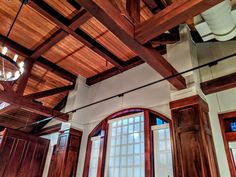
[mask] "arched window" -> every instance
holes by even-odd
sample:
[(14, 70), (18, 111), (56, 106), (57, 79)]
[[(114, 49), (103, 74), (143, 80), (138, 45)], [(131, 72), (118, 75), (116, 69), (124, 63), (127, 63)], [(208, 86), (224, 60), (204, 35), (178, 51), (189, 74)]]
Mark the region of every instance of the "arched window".
[(88, 140), (84, 171), (83, 177), (153, 177), (155, 173), (155, 177), (173, 177), (173, 170), (172, 163), (173, 157), (171, 147), (172, 131), (171, 120), (156, 112), (146, 109), (135, 108), (137, 109), (129, 109), (118, 112), (101, 121), (90, 134)]

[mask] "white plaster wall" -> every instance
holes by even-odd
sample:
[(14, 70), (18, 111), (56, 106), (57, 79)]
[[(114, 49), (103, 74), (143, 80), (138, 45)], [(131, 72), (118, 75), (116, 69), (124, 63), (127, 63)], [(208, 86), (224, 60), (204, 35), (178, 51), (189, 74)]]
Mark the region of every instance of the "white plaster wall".
[[(83, 135), (81, 145), (78, 167), (77, 173), (77, 177), (82, 177), (87, 143), (87, 137), (89, 133), (99, 122), (114, 112), (127, 108), (134, 107), (138, 107), (149, 108), (159, 112), (170, 118), (170, 111), (169, 106), (171, 89), (169, 83), (165, 81), (125, 95), (122, 97), (117, 97), (102, 103), (79, 110), (71, 116), (70, 122), (72, 126), (83, 130)], [(74, 109), (126, 91), (160, 79), (162, 77), (147, 64), (144, 64), (89, 87), (85, 84), (85, 80), (83, 77), (79, 77), (74, 91), (70, 92), (65, 112), (69, 111)], [(168, 53), (166, 57), (169, 62), (179, 71), (183, 71), (192, 67), (198, 65), (198, 59), (200, 58), (199, 62), (206, 62), (205, 58), (210, 59), (215, 58), (215, 55), (203, 46), (198, 46), (198, 51), (196, 51), (196, 47), (188, 37), (187, 28), (181, 28), (181, 42), (167, 47)], [(218, 158), (221, 177), (229, 177), (229, 171), (226, 159), (221, 133), (219, 129), (219, 123), (217, 114), (220, 110), (217, 108), (226, 104), (225, 110), (236, 108), (233, 96), (234, 92), (226, 93), (226, 97), (221, 97), (221, 106), (217, 105), (218, 103), (213, 95), (206, 96), (210, 109), (210, 117), (212, 126), (214, 142), (216, 146), (217, 158)], [(198, 73), (194, 71), (194, 80), (198, 82)], [(225, 103), (225, 100), (231, 100), (230, 103)], [(201, 74), (204, 78), (205, 75), (202, 71)], [(221, 44), (218, 45), (222, 48)]]
[[(234, 41), (227, 41), (229, 42), (224, 42), (204, 43), (198, 44), (197, 49), (198, 47), (198, 52), (199, 64), (204, 64), (217, 59), (236, 53), (236, 42)], [(208, 80), (222, 76), (236, 72), (236, 55), (235, 57), (231, 57), (231, 58), (220, 62), (216, 65), (211, 67), (211, 68), (207, 66), (201, 69), (200, 70), (201, 78), (203, 82)]]
[[(207, 95), (206, 98), (209, 106), (210, 112), (209, 111), (211, 125), (212, 127), (214, 143), (215, 145), (217, 158), (219, 166), (221, 177), (230, 177), (230, 173), (227, 160), (223, 142), (222, 134), (220, 128), (218, 113), (228, 112), (236, 109), (236, 89), (230, 89), (224, 91), (213, 94)], [(228, 42), (222, 42), (206, 43), (198, 44), (197, 48), (198, 50), (198, 56), (199, 64), (204, 64), (209, 62), (226, 56), (231, 54), (236, 53), (236, 48), (235, 50), (236, 42), (234, 41), (230, 41)], [(201, 80), (204, 81), (209, 80), (235, 72), (236, 72), (236, 57), (233, 57), (228, 60), (220, 62), (216, 65), (211, 67), (205, 67), (200, 70)]]
[(218, 114), (221, 113), (226, 112), (235, 111), (236, 107), (236, 88), (232, 88), (234, 89), (231, 89), (216, 93), (206, 96), (207, 101), (209, 106), (209, 111), (210, 118), (213, 134), (214, 143), (216, 148), (216, 153), (218, 161), (220, 172), (221, 177), (230, 177), (230, 173), (229, 168), (226, 157), (226, 154), (223, 142), (222, 133), (220, 127)]
[[(157, 111), (169, 117), (170, 117), (169, 103), (170, 97), (170, 88), (168, 82), (162, 82), (160, 83), (125, 95), (122, 97), (117, 97), (102, 103), (80, 110), (73, 114), (70, 121), (74, 127), (78, 127), (83, 129), (83, 134), (80, 152), (77, 174), (78, 177), (82, 177), (85, 156), (87, 143), (87, 136), (96, 125), (102, 120), (111, 114), (117, 111), (127, 108), (136, 107), (149, 108)], [(81, 77), (78, 80), (77, 90), (76, 90), (70, 94), (70, 100), (66, 108), (66, 111), (103, 99), (146, 84), (161, 79), (160, 75), (149, 66), (147, 64), (143, 64), (133, 69), (123, 73), (99, 83), (89, 87), (85, 83), (85, 79)]]
[(53, 151), (54, 145), (56, 145), (58, 140), (59, 134), (60, 133), (54, 133), (47, 135), (41, 137), (49, 140), (50, 140), (50, 143), (48, 151), (46, 160), (44, 168), (43, 175), (42, 177), (47, 177), (48, 175), (50, 164)]

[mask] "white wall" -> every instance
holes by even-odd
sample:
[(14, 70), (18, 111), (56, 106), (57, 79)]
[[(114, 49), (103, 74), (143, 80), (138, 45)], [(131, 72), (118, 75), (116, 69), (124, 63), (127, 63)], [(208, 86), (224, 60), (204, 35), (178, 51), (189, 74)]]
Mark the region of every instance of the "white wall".
[(226, 154), (224, 146), (223, 141), (222, 135), (219, 122), (219, 118), (218, 113), (228, 112), (236, 109), (236, 88), (235, 88), (212, 94), (211, 94), (206, 97), (209, 106), (209, 110), (210, 120), (212, 128), (213, 134), (214, 143), (216, 148), (216, 153), (218, 161), (221, 177), (230, 177), (230, 173), (228, 163), (226, 158)]
[[(78, 169), (77, 177), (82, 177), (86, 147), (87, 143), (87, 137), (90, 131), (102, 120), (111, 114), (117, 111), (127, 108), (136, 107), (149, 108), (157, 111), (169, 117), (170, 117), (169, 103), (170, 97), (169, 85), (168, 82), (163, 82), (131, 93), (130, 93), (121, 97), (117, 97), (105, 102), (83, 109), (73, 114), (71, 122), (74, 126), (83, 127), (84, 132), (83, 132)], [(160, 79), (160, 76), (149, 66), (147, 64), (143, 64), (129, 71), (128, 71), (90, 87), (87, 87), (85, 83), (85, 79), (80, 77), (78, 80), (77, 90), (70, 94), (70, 100), (67, 105), (66, 110), (68, 110), (88, 104), (123, 92), (143, 85)]]
[[(206, 99), (208, 103), (210, 112), (209, 111), (210, 118), (213, 134), (214, 143), (216, 148), (216, 153), (218, 161), (221, 177), (230, 177), (230, 173), (226, 157), (226, 153), (224, 147), (222, 135), (220, 127), (218, 113), (228, 112), (236, 109), (236, 88), (212, 94), (208, 95), (207, 94)], [(199, 64), (204, 64), (217, 59), (236, 53), (235, 47), (236, 43), (235, 41), (231, 41), (227, 42), (222, 42), (206, 43), (198, 44), (198, 56)], [(216, 65), (211, 67), (205, 67), (200, 70), (201, 80), (204, 81), (213, 79), (222, 76), (236, 72), (236, 56), (229, 59), (221, 62)]]
[[(82, 177), (87, 143), (87, 136), (96, 125), (102, 120), (114, 112), (127, 108), (136, 107), (148, 108), (154, 110), (163, 114), (170, 118), (170, 114), (169, 103), (171, 99), (171, 93), (174, 89), (170, 87), (169, 83), (165, 81), (145, 88), (125, 95), (122, 97), (117, 97), (107, 101), (79, 110), (71, 116), (70, 122), (74, 128), (78, 128), (83, 130), (83, 134), (80, 152), (77, 174), (77, 177)], [(65, 111), (69, 111), (74, 109), (97, 101), (123, 92), (160, 79), (162, 77), (147, 64), (144, 64), (89, 87), (85, 84), (85, 80), (82, 76), (78, 78), (75, 90), (70, 93), (67, 105)], [(213, 48), (207, 52), (203, 45), (198, 46), (198, 57), (197, 55), (196, 46), (191, 41), (188, 36), (188, 30), (181, 26), (181, 42), (167, 47), (168, 54), (164, 57), (179, 71), (186, 70), (198, 65), (198, 58), (200, 58), (200, 62), (206, 62), (206, 58), (211, 59), (216, 57), (212, 54)], [(216, 100), (214, 95), (208, 95), (207, 99), (210, 109), (210, 117), (212, 126), (214, 142), (216, 146), (217, 158), (218, 158), (221, 177), (229, 177), (229, 171), (225, 155), (224, 146), (223, 147), (222, 136), (219, 127), (219, 123), (217, 114), (220, 112), (218, 103)], [(221, 107), (226, 104), (225, 111), (235, 107), (236, 108), (233, 95), (235, 93), (231, 91), (230, 93), (226, 92), (225, 95), (226, 97), (221, 97)], [(198, 72), (194, 72), (193, 79), (198, 84)], [(229, 104), (224, 102), (228, 100), (231, 100)], [(206, 72), (201, 72), (204, 77)], [(223, 44), (217, 44), (220, 46)]]
[(47, 177), (48, 175), (50, 164), (53, 151), (54, 145), (56, 145), (58, 140), (59, 134), (60, 133), (54, 133), (47, 135), (41, 137), (49, 140), (50, 140), (50, 143), (48, 151), (46, 160), (44, 168), (43, 175), (42, 177)]

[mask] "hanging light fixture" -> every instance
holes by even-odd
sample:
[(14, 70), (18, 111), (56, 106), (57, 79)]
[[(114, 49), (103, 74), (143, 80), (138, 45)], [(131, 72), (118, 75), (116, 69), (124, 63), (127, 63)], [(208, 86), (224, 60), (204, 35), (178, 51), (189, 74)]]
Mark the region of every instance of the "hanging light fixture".
[[(2, 50), (0, 54), (0, 81), (12, 81), (16, 80), (23, 74), (24, 70), (24, 62), (17, 63), (18, 55), (19, 54), (15, 54), (13, 58), (10, 58), (8, 55), (7, 57), (8, 49), (5, 45), (5, 43), (3, 43)], [(21, 5), (17, 13), (9, 30), (6, 36), (6, 38), (8, 38), (13, 27), (21, 10), (23, 6), (26, 2), (27, 1), (23, 0)]]

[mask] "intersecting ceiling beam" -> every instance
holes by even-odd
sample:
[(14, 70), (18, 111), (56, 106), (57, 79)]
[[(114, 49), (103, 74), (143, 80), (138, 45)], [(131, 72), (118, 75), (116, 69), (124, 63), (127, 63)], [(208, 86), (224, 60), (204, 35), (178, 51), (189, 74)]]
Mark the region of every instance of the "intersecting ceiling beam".
[(45, 116), (59, 116), (55, 118), (62, 121), (67, 121), (69, 117), (68, 114), (65, 114), (47, 107), (43, 106), (42, 105), (31, 102), (27, 99), (14, 93), (14, 94), (8, 92), (2, 91), (0, 91), (0, 100), (4, 102), (6, 102), (14, 106), (30, 111), (35, 113), (38, 114)]
[(128, 60), (126, 63), (123, 71), (120, 71), (120, 70), (116, 68), (112, 68), (96, 75), (91, 77), (86, 80), (86, 84), (88, 85), (92, 85), (97, 83), (114, 76), (128, 70), (144, 63), (144, 61), (138, 57), (135, 57), (135, 58)]
[[(142, 59), (147, 63), (155, 70), (160, 73), (164, 77), (168, 77), (174, 74), (178, 73), (161, 55), (159, 52), (154, 49), (145, 47), (139, 44), (134, 38), (134, 26), (129, 22), (122, 16), (121, 16), (119, 12), (109, 1), (99, 0), (75, 0), (96, 18), (114, 34), (125, 44), (133, 51)], [(179, 76), (168, 80), (170, 83), (178, 89), (186, 88), (185, 77)]]
[(150, 10), (154, 10), (154, 9), (158, 8), (158, 6), (156, 2), (154, 1), (156, 0), (143, 0), (146, 5), (147, 5)]
[(126, 3), (126, 9), (131, 19), (134, 24), (139, 24), (140, 22), (140, 8), (141, 10), (140, 4), (140, 0), (136, 1), (138, 0), (134, 1), (136, 0), (127, 0)]
[[(111, 69), (105, 71), (89, 78), (86, 80), (86, 84), (88, 85), (92, 85), (107, 79), (119, 74), (122, 73), (119, 69), (115, 68), (111, 68)], [(123, 72), (145, 63), (144, 62), (140, 57), (135, 57), (125, 62), (124, 67), (125, 65)], [(161, 54), (162, 55), (166, 54), (166, 46), (160, 46), (156, 48)]]
[[(71, 23), (68, 19), (63, 16), (51, 7), (45, 2), (43, 1), (34, 0), (30, 0), (28, 3), (29, 6), (50, 20), (66, 32), (74, 37), (86, 46), (107, 60), (115, 66), (121, 70), (123, 69), (122, 62), (121, 60), (105, 48), (100, 44), (94, 40), (88, 35), (81, 30), (80, 31), (79, 26), (82, 24), (76, 20), (75, 20)], [(91, 17), (88, 12), (87, 17)], [(79, 16), (77, 20), (80, 20)], [(81, 19), (84, 20), (86, 19)]]
[(26, 87), (31, 74), (32, 69), (35, 61), (29, 58), (26, 58), (24, 62), (25, 62), (25, 66), (24, 71), (21, 77), (19, 78), (17, 87), (16, 92), (17, 94), (22, 95), (23, 95), (24, 92)]
[[(69, 81), (74, 82), (76, 81), (77, 76), (71, 73), (57, 65), (42, 57), (41, 57), (36, 60), (36, 64), (37, 64), (46, 69)], [(0, 34), (0, 41), (2, 42), (13, 51), (24, 57), (29, 58), (32, 54), (33, 52), (17, 43), (6, 37)]]
[(135, 30), (135, 38), (139, 43), (144, 44), (172, 28), (197, 15), (215, 5), (223, 1), (224, 0), (179, 0), (166, 7), (166, 8), (155, 15), (148, 20), (138, 25), (137, 26)]

